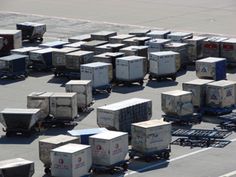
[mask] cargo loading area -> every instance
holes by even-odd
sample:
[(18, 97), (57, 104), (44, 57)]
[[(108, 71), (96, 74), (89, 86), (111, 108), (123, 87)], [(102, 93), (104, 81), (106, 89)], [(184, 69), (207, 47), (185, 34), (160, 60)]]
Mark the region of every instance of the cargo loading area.
[[(48, 177), (44, 173), (44, 167), (38, 156), (39, 149), (38, 144), (40, 140), (60, 134), (67, 134), (68, 130), (76, 129), (93, 128), (97, 127), (97, 117), (96, 108), (132, 98), (142, 98), (152, 100), (152, 119), (160, 119), (164, 113), (161, 111), (161, 93), (176, 90), (182, 90), (182, 83), (197, 79), (196, 72), (193, 66), (189, 66), (186, 71), (178, 71), (177, 78), (159, 82), (156, 79), (150, 80), (146, 74), (143, 85), (123, 86), (113, 86), (111, 94), (105, 93), (100, 93), (93, 95), (95, 101), (90, 111), (79, 113), (79, 117), (75, 119), (79, 124), (74, 127), (58, 128), (51, 128), (47, 130), (43, 130), (39, 133), (34, 134), (28, 138), (24, 137), (5, 137), (5, 133), (0, 129), (0, 160), (5, 160), (13, 158), (23, 158), (35, 162), (35, 172), (34, 177)], [(224, 147), (196, 147), (173, 145), (171, 147), (171, 155), (169, 160), (165, 161), (163, 160), (147, 162), (140, 160), (135, 160), (130, 162), (128, 169), (125, 173), (105, 174), (93, 175), (96, 176), (115, 176), (119, 177), (126, 176), (150, 176), (203, 177), (209, 176), (214, 177), (219, 177), (224, 175), (235, 176), (236, 164), (235, 158), (236, 140), (236, 135), (234, 132), (226, 139), (232, 141)], [(1, 22), (0, 29), (15, 29), (15, 24), (20, 22), (31, 21), (47, 24), (47, 31), (44, 36), (44, 42), (59, 40), (67, 41), (68, 38), (76, 35), (92, 33), (105, 30), (114, 31), (120, 34), (127, 34), (131, 31), (139, 29), (145, 31), (146, 28), (131, 26), (125, 26), (105, 23), (95, 23), (71, 19), (52, 18), (44, 16), (37, 16), (9, 13), (0, 13), (2, 24)], [(15, 80), (7, 79), (0, 80), (0, 99), (1, 97), (0, 111), (7, 107), (12, 108), (26, 108), (27, 96), (32, 92), (65, 92), (65, 85), (69, 80), (65, 78), (55, 77), (52, 72), (32, 72), (26, 79), (19, 79)], [(202, 123), (195, 125), (191, 128), (212, 129), (216, 127), (217, 123), (213, 117), (204, 116)], [(232, 67), (227, 73), (227, 79), (231, 81), (236, 81), (235, 73), (236, 69)], [(172, 137), (172, 141), (176, 139), (176, 137)]]

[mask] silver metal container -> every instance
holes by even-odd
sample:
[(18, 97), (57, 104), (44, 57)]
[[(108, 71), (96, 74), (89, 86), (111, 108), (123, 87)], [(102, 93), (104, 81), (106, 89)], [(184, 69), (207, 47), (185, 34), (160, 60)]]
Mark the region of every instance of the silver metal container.
[(87, 51), (95, 51), (95, 48), (98, 46), (103, 45), (108, 43), (108, 41), (95, 40), (91, 40), (91, 41), (85, 43), (81, 45), (81, 49)]
[(109, 41), (109, 38), (113, 36), (116, 36), (117, 34), (117, 32), (111, 31), (98, 31), (100, 32), (92, 33), (91, 36), (92, 40), (98, 40)]
[(167, 38), (174, 42), (182, 42), (186, 39), (189, 39), (193, 37), (193, 33), (185, 32), (171, 32), (171, 33), (167, 35)]
[(150, 54), (152, 52), (158, 52), (164, 50), (164, 45), (170, 42), (170, 39), (152, 39), (148, 41), (147, 41), (145, 45), (149, 46), (148, 47), (148, 53)]
[(148, 33), (147, 32), (147, 36), (152, 38), (153, 39), (167, 39), (167, 35), (171, 33), (171, 31), (167, 30), (154, 30), (152, 31)]
[(118, 44), (120, 43), (112, 44), (108, 44), (110, 43), (102, 45), (101, 46), (97, 46), (95, 49), (95, 54), (99, 54), (107, 52), (120, 52), (118, 51), (126, 45), (122, 44)]
[(236, 38), (232, 38), (225, 40), (221, 42), (221, 55), (219, 56), (226, 58), (228, 63), (231, 64), (236, 64)]
[(134, 35), (125, 34), (121, 34), (119, 35), (110, 37), (109, 39), (109, 43), (114, 43), (112, 44), (117, 43), (123, 43), (123, 41), (130, 38), (135, 37)]
[(134, 38), (130, 38), (123, 40), (123, 43), (127, 46), (140, 46), (141, 45), (142, 46), (146, 44), (144, 43), (152, 38), (149, 37), (132, 37)]
[(83, 41), (90, 41), (91, 39), (91, 35), (89, 34), (82, 34), (84, 35), (73, 36), (68, 38), (68, 40), (71, 44), (72, 43)]
[(149, 29), (137, 29), (129, 32), (130, 35), (134, 35), (138, 37), (145, 37), (147, 34), (148, 33), (152, 31)]

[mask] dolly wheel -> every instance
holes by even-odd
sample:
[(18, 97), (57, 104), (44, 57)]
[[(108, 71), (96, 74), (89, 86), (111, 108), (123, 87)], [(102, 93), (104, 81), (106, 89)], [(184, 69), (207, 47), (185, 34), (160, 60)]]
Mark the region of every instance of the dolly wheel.
[(168, 160), (170, 156), (169, 152), (163, 152), (162, 157), (167, 160)]
[(134, 155), (130, 154), (129, 155), (129, 156), (131, 160), (134, 159)]
[(47, 166), (44, 170), (45, 174), (50, 174), (51, 172), (50, 168), (47, 168)]
[(111, 93), (112, 88), (111, 90), (111, 88), (108, 88), (106, 89), (108, 93)]
[(152, 80), (153, 78), (151, 74), (149, 76), (149, 80)]
[(122, 166), (123, 170), (126, 171), (128, 170), (128, 164), (126, 163), (125, 162)]
[(143, 80), (139, 82), (139, 83), (142, 87), (144, 83)]
[(41, 43), (43, 41), (43, 37), (42, 36), (39, 40)]
[(174, 82), (176, 80), (176, 76), (172, 76), (171, 78)]

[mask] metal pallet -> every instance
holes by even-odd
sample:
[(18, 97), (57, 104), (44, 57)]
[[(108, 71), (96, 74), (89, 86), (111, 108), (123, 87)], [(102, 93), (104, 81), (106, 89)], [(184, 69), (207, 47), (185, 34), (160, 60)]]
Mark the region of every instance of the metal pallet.
[(223, 129), (234, 130), (235, 132), (236, 128), (236, 112), (234, 112), (224, 115), (218, 116), (218, 119), (222, 121), (220, 124), (220, 127)]

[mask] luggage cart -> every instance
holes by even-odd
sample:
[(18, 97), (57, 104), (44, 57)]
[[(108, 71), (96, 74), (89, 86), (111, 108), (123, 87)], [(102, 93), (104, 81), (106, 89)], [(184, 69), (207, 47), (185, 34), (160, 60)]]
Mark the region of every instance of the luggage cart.
[(223, 147), (230, 143), (230, 141), (225, 140), (221, 141), (221, 140), (226, 138), (227, 137), (232, 133), (228, 131), (221, 131), (214, 129), (215, 130), (201, 129), (173, 129), (172, 134), (172, 136), (176, 136), (181, 137), (176, 140), (172, 142), (172, 144), (184, 146), (188, 146), (195, 147), (193, 146), (204, 147), (208, 147), (212, 145), (214, 145), (218, 147)]
[(123, 160), (123, 161), (110, 165), (101, 165), (93, 164), (91, 169), (93, 173), (109, 173), (113, 175), (113, 173), (114, 175), (116, 171), (124, 171), (124, 172), (128, 170), (128, 165), (127, 161)]
[(151, 160), (162, 159), (168, 160), (170, 156), (171, 149), (170, 146), (168, 148), (161, 150), (157, 151), (149, 152), (146, 153), (142, 152), (132, 149), (129, 152), (129, 156), (131, 160), (135, 158), (135, 157), (139, 157), (143, 159), (147, 162), (150, 162)]
[(200, 113), (194, 113), (191, 115), (182, 116), (174, 115), (163, 115), (164, 119), (164, 121), (170, 122), (170, 121), (177, 124), (197, 124), (201, 123), (202, 119), (202, 114)]
[(16, 24), (16, 26), (17, 30), (21, 30), (22, 32), (22, 40), (30, 40), (28, 41), (33, 42), (37, 41), (42, 42), (43, 40), (43, 36), (46, 31), (46, 24), (43, 24), (31, 22), (22, 22), (24, 23), (20, 23)]
[(236, 129), (236, 112), (234, 112), (224, 115), (218, 116), (218, 119), (222, 121), (219, 126), (223, 129), (231, 130), (235, 131)]
[(172, 73), (163, 75), (157, 75), (153, 73), (149, 73), (149, 80), (152, 80), (154, 78), (159, 81), (169, 78), (170, 78), (174, 81), (175, 81), (177, 76), (176, 73)]

